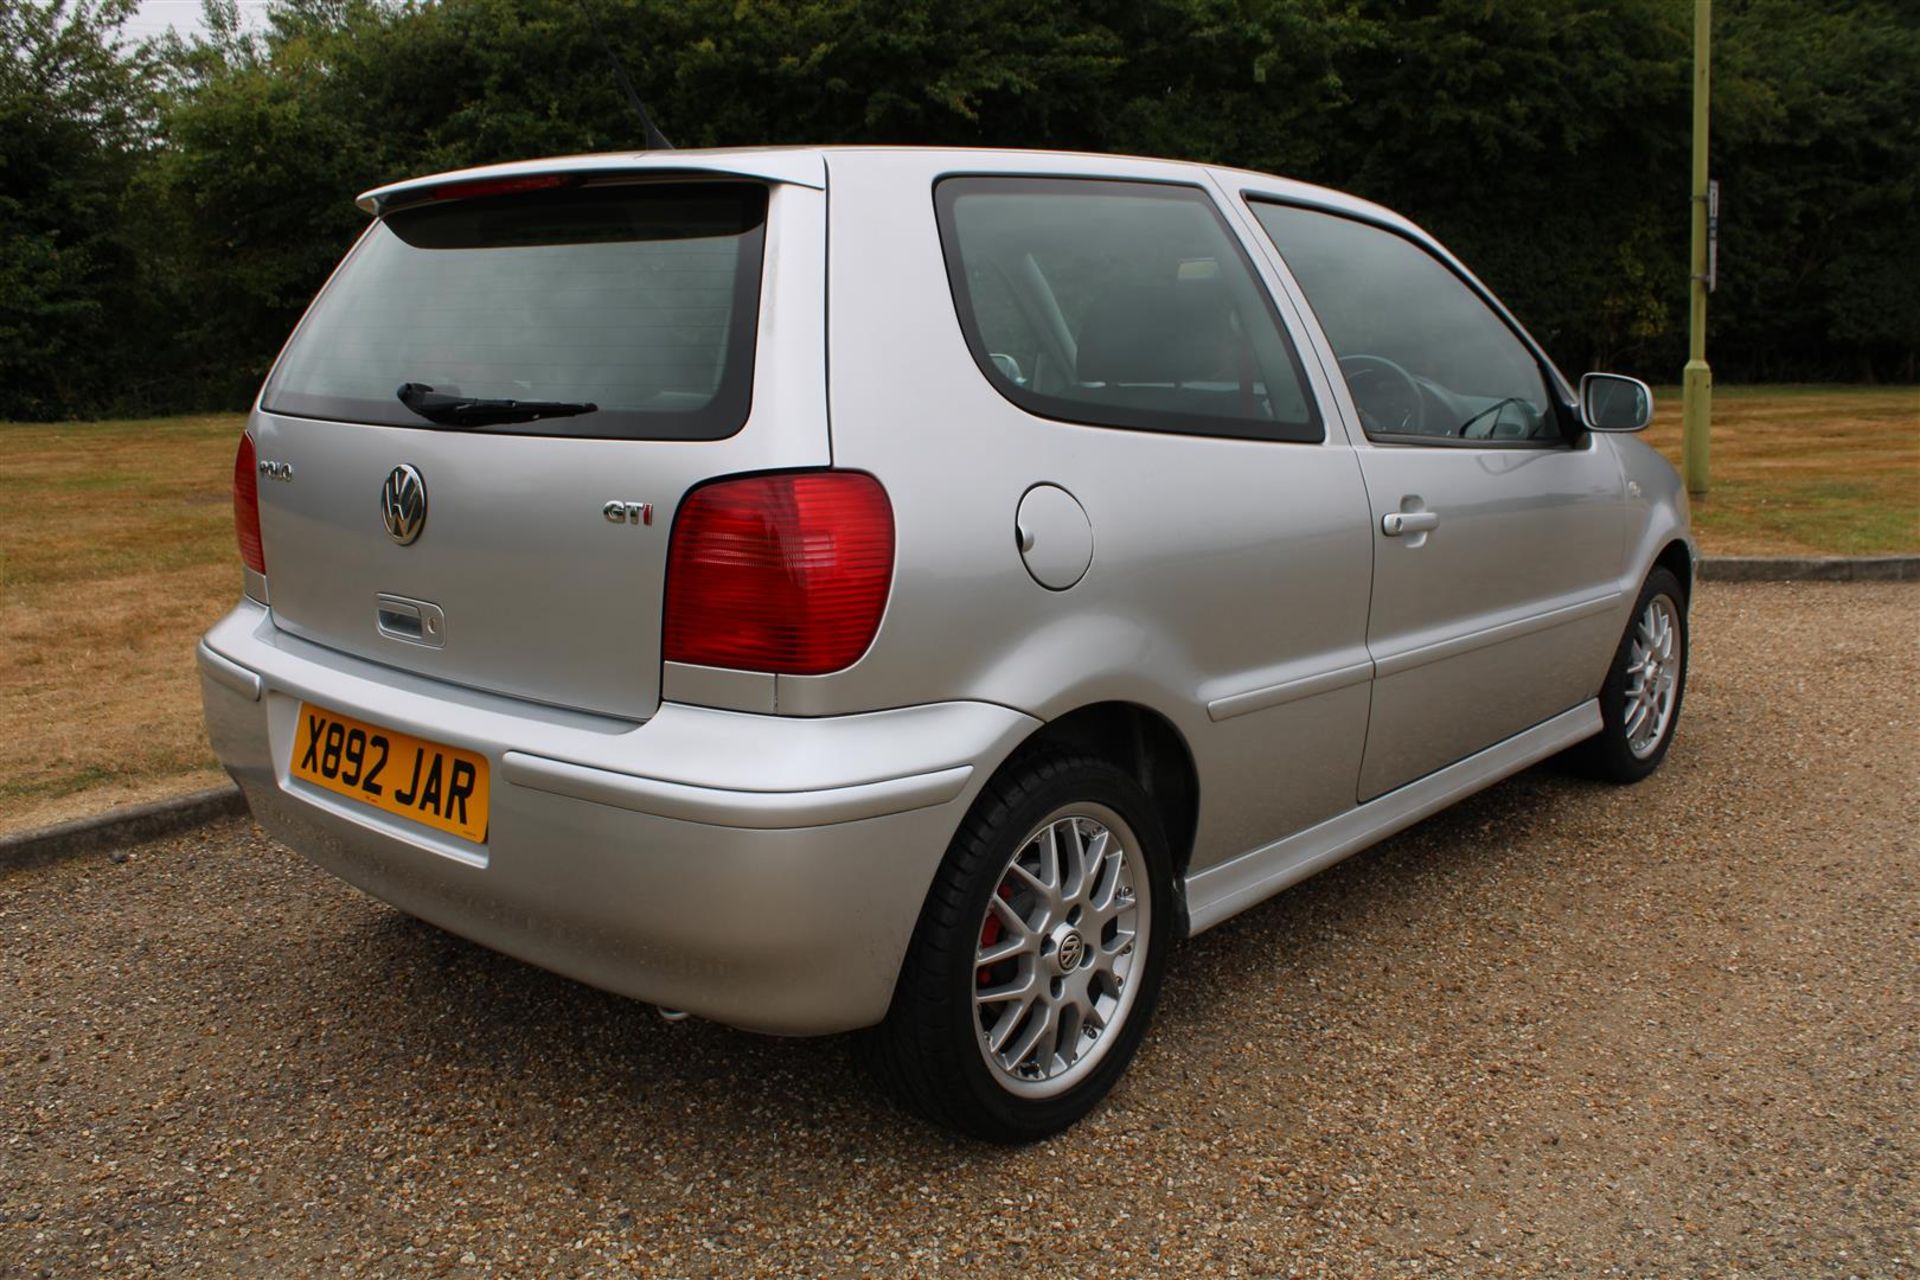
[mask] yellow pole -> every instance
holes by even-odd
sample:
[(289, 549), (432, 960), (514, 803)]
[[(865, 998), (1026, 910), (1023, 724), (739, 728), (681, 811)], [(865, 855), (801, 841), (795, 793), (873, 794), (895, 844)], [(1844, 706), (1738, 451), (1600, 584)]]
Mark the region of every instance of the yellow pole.
[(1709, 261), (1708, 236), (1709, 189), (1708, 160), (1710, 64), (1711, 0), (1695, 0), (1693, 95), (1691, 260), (1689, 354), (1683, 377), (1683, 470), (1688, 493), (1701, 498), (1709, 492), (1709, 441), (1712, 384), (1711, 371), (1706, 358), (1706, 333)]

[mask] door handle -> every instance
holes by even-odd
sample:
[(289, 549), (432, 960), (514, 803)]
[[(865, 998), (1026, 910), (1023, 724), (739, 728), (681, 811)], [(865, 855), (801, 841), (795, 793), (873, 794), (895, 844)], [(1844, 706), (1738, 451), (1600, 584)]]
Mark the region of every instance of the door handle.
[(1439, 523), (1439, 514), (1432, 511), (1415, 511), (1411, 512), (1391, 512), (1382, 517), (1382, 531), (1385, 536), (1397, 537), (1407, 534), (1424, 533), (1436, 529)]

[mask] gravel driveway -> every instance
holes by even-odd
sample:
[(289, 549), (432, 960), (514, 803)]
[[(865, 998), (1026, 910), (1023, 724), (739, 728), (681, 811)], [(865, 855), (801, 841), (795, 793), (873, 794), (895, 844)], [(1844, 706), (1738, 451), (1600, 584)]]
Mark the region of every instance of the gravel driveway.
[(1020, 1152), (981, 1148), (929, 1130), (889, 1110), (855, 1070), (858, 1041), (774, 1042), (698, 1022), (666, 1026), (648, 1010), (550, 976), (420, 925), (322, 875), (240, 822), (98, 859), (0, 876), (0, 1275), (149, 1274), (752, 1274), (1246, 1275), (1914, 1276), (1920, 1269), (1920, 586), (1709, 584), (1696, 607), (1696, 664), (1680, 736), (1664, 771), (1635, 789), (1609, 790), (1541, 769), (1519, 777), (1203, 936), (1174, 957), (1158, 1025), (1114, 1099), (1067, 1136)]

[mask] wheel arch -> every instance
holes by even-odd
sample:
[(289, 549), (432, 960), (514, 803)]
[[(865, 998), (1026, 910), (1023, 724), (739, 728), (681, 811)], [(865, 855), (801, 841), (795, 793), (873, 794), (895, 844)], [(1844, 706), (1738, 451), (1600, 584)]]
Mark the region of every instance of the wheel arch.
[(1199, 811), (1199, 779), (1193, 752), (1178, 728), (1163, 714), (1136, 702), (1110, 700), (1082, 705), (1043, 723), (1015, 748), (994, 773), (1013, 768), (1037, 752), (1060, 752), (1092, 756), (1110, 762), (1132, 776), (1153, 803), (1171, 855), (1178, 935), (1187, 934), (1187, 919), (1183, 882), (1193, 854)]
[(1693, 587), (1693, 556), (1690, 548), (1685, 541), (1674, 537), (1655, 557), (1653, 568), (1667, 568), (1679, 580), (1683, 593), (1688, 598), (1682, 601), (1683, 607), (1689, 603)]

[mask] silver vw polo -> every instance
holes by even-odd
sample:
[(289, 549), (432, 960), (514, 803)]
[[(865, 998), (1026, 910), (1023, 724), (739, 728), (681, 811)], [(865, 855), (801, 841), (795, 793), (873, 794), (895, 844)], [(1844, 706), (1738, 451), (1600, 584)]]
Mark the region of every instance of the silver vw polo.
[(1173, 945), (1474, 791), (1562, 751), (1604, 777), (1631, 783), (1662, 762), (1682, 704), (1694, 553), (1675, 472), (1632, 436), (1652, 412), (1644, 384), (1598, 373), (1572, 387), (1500, 302), (1434, 239), (1386, 208), (1263, 174), (1152, 160), (1040, 153), (839, 148), (584, 155), (395, 183), (360, 198), (372, 221), (298, 326), (267, 380), (239, 445), (233, 484), (245, 597), (198, 648), (209, 735), (265, 829), (344, 879), (418, 917), (583, 982), (748, 1029), (796, 1036), (870, 1028), (862, 1056), (920, 1114), (992, 1140), (1025, 1141), (1072, 1124), (1112, 1087), (1141, 1041)]

